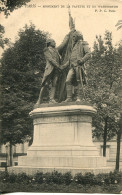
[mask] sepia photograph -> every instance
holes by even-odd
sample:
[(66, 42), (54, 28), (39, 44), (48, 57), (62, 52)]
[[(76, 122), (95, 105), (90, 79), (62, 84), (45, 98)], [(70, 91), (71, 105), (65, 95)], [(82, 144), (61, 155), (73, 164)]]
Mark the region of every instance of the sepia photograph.
[(30, 0), (0, 0), (0, 194), (19, 193), (57, 193), (73, 193), (122, 194), (122, 79), (122, 0)]

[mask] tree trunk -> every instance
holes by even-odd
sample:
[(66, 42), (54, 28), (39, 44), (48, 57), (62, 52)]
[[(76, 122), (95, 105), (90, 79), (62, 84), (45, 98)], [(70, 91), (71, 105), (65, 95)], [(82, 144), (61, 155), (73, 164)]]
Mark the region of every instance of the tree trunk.
[[(2, 104), (2, 85), (1, 85), (1, 78), (3, 77), (1, 75), (2, 75), (2, 73), (0, 73), (0, 105)], [(0, 142), (1, 142), (1, 138), (2, 138), (2, 119), (1, 118), (2, 117), (2, 114), (0, 114)], [(1, 65), (0, 65), (1, 66)], [(0, 68), (1, 68), (1, 67)]]
[(13, 164), (13, 153), (12, 148), (12, 144), (10, 142), (10, 166), (14, 165)]
[(12, 166), (13, 164), (13, 156), (12, 145), (13, 144), (9, 143), (9, 147), (8, 150), (9, 148), (8, 157), (8, 166)]
[(118, 132), (117, 135), (117, 146), (116, 159), (116, 165), (115, 170), (119, 171), (119, 167), (120, 155), (120, 147), (121, 141), (122, 127), (122, 114), (121, 114), (119, 126), (120, 127)]
[(103, 155), (105, 158), (106, 154), (106, 148), (107, 134), (107, 125), (108, 117), (106, 117), (105, 120), (104, 132), (103, 139)]

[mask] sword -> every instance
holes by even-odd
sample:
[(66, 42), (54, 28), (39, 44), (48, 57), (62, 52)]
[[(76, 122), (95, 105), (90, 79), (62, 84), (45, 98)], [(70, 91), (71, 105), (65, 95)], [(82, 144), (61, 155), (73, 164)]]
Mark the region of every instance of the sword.
[(86, 100), (85, 94), (83, 86), (82, 74), (81, 73), (82, 69), (83, 68), (78, 65), (78, 71), (80, 79), (82, 91), (83, 91), (83, 95), (85, 100)]

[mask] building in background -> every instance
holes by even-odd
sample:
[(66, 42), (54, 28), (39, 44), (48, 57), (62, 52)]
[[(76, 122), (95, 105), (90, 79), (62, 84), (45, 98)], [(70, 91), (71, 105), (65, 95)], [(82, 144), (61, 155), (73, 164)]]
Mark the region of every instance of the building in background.
[[(116, 163), (116, 157), (117, 145), (117, 141), (115, 136), (113, 139), (107, 142), (106, 146), (106, 150), (107, 166), (109, 167), (113, 167), (114, 170)], [(94, 144), (95, 144), (99, 152), (100, 156), (103, 156), (103, 141), (101, 140), (102, 141), (96, 140), (94, 140)], [(122, 140), (121, 138), (121, 142), (120, 155), (120, 170), (122, 170)]]
[[(12, 154), (13, 158), (13, 166), (19, 165), (18, 164), (18, 156), (23, 156), (27, 154), (27, 150), (29, 146), (29, 144), (30, 143), (26, 142), (22, 144), (16, 144), (16, 145), (12, 147), (13, 155)], [(9, 165), (9, 161), (10, 155), (9, 148), (9, 144), (5, 144), (7, 145), (0, 145), (0, 167), (10, 166)]]

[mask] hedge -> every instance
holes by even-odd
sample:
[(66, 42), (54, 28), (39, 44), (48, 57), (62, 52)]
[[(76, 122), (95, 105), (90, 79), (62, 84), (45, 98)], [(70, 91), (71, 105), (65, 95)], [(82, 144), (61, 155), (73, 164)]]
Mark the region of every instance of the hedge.
[(113, 172), (102, 174), (95, 175), (91, 173), (86, 173), (83, 175), (80, 173), (77, 174), (73, 177), (71, 174), (71, 172), (68, 172), (63, 174), (56, 171), (55, 171), (51, 173), (46, 173), (38, 172), (32, 176), (30, 175), (26, 175), (25, 173), (21, 173), (17, 174), (5, 172), (0, 172), (0, 182), (5, 183), (12, 183), (31, 184), (55, 184), (62, 185), (62, 184), (66, 185), (70, 185), (71, 183), (76, 184), (84, 185), (88, 184), (92, 186), (93, 185), (99, 185), (108, 184), (106, 185), (113, 184), (118, 184), (122, 183), (122, 172)]

